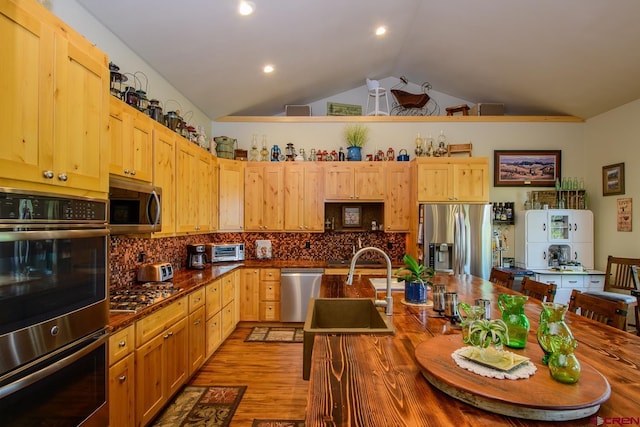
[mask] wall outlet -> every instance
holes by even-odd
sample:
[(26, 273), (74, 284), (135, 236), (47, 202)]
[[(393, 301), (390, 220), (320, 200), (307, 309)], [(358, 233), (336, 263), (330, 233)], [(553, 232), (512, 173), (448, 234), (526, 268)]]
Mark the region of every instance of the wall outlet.
[(305, 249), (310, 249), (310, 241), (306, 241), (305, 244)]
[(388, 241), (387, 244), (387, 249), (391, 250), (392, 248), (393, 250), (393, 243), (390, 241)]
[(144, 262), (146, 255), (146, 253), (142, 251), (138, 253), (137, 261), (140, 262)]

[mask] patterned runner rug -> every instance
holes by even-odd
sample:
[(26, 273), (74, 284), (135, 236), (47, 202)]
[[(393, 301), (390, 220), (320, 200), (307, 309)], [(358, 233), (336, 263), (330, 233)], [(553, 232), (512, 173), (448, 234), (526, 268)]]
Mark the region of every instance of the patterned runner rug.
[(228, 427), (238, 406), (247, 387), (243, 386), (217, 386), (207, 387), (187, 386), (173, 398), (165, 410), (151, 426), (156, 427), (198, 426), (207, 427)]
[(303, 328), (289, 327), (254, 327), (244, 342), (276, 342), (280, 343), (289, 342), (299, 343), (303, 342)]

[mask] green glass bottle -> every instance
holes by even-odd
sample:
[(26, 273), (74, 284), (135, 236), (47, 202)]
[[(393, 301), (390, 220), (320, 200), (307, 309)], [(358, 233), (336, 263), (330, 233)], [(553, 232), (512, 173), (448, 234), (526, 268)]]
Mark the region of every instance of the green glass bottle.
[(568, 384), (576, 383), (579, 379), (581, 371), (581, 367), (579, 362), (575, 355), (574, 351), (577, 346), (577, 341), (572, 337), (557, 335), (552, 335), (549, 341), (551, 345), (552, 352), (548, 360), (548, 365), (551, 377), (557, 381)]
[(567, 337), (572, 339), (573, 335), (565, 322), (565, 315), (568, 309), (568, 305), (551, 302), (543, 302), (540, 317), (540, 323), (537, 332), (537, 340), (544, 353), (542, 361), (544, 364), (548, 364), (548, 359), (552, 352), (552, 347), (551, 340), (553, 336)]

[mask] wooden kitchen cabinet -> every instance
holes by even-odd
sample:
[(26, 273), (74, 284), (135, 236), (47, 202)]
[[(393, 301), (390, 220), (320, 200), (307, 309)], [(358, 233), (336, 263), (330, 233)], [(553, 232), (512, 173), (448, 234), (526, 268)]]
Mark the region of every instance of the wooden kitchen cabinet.
[(284, 167), (279, 163), (252, 162), (245, 167), (244, 212), (245, 231), (282, 231), (284, 227)]
[(158, 123), (153, 125), (153, 181), (154, 185), (160, 187), (162, 191), (161, 198), (161, 212), (162, 228), (160, 232), (153, 233), (153, 237), (159, 237), (174, 236), (176, 233), (176, 211), (177, 207), (176, 190), (176, 142), (177, 134), (161, 124)]
[(418, 202), (446, 202), (487, 203), (489, 199), (489, 164), (487, 158), (465, 158), (442, 157), (438, 158), (425, 158), (415, 159), (417, 172), (415, 179)]
[(36, 1), (2, 1), (0, 5), (0, 38), (3, 44), (3, 65), (0, 69), (0, 80), (3, 84), (3, 99), (0, 105), (0, 138), (4, 146), (0, 153), (0, 186), (15, 187), (73, 195), (91, 196), (105, 198), (108, 192), (108, 168), (109, 162), (108, 139), (109, 104), (109, 73), (107, 56), (84, 38), (58, 19)]
[(236, 271), (229, 273), (222, 277), (222, 305), (223, 307), (221, 311), (222, 335), (223, 340), (227, 338), (234, 330), (239, 320), (235, 301), (236, 291), (239, 277)]
[(324, 232), (324, 170), (320, 165), (313, 163), (287, 162), (284, 167), (284, 231)]
[(260, 268), (243, 268), (240, 272), (240, 321), (260, 321)]
[(144, 182), (151, 182), (153, 178), (153, 158), (152, 153), (153, 147), (152, 120), (146, 115), (111, 95), (109, 112), (110, 116), (109, 125), (110, 147), (110, 163), (109, 170), (111, 174), (133, 179)]
[(245, 162), (226, 159), (218, 158), (218, 204), (219, 208), (218, 231), (243, 231), (244, 225), (244, 166)]
[(136, 399), (136, 425), (146, 425), (162, 408), (172, 395), (179, 390), (186, 380), (188, 375), (188, 347), (189, 343), (187, 322), (188, 308), (187, 296), (136, 322), (135, 379)]
[(384, 162), (337, 162), (334, 164), (327, 164), (325, 167), (325, 201), (384, 201), (385, 195), (385, 166)]
[(215, 169), (214, 160), (209, 152), (183, 138), (179, 138), (177, 143), (176, 180), (178, 189), (176, 211), (177, 224), (176, 229), (178, 233), (204, 233), (212, 231), (211, 221), (212, 217), (211, 209), (213, 209), (212, 190), (211, 186), (213, 182), (210, 175)]
[(135, 333), (134, 326), (131, 325), (112, 334), (109, 338), (109, 421), (111, 426), (132, 426), (135, 422), (135, 402), (134, 398), (135, 394), (134, 382), (135, 372), (134, 365)]
[(206, 352), (206, 327), (205, 310), (204, 306), (201, 306), (189, 314), (189, 319), (188, 323), (189, 327), (189, 341), (188, 345), (189, 353), (189, 365), (188, 376), (192, 375), (195, 372), (201, 367), (205, 360)]
[(280, 316), (281, 304), (280, 300), (281, 280), (281, 270), (278, 268), (261, 268), (259, 274), (259, 321), (280, 321)]
[(206, 358), (209, 358), (222, 343), (222, 325), (221, 320), (222, 298), (222, 279), (217, 279), (205, 286), (205, 303), (206, 331)]
[(411, 223), (411, 203), (409, 203), (411, 187), (411, 169), (408, 162), (388, 162), (386, 166), (386, 191), (384, 207), (384, 230), (388, 232), (409, 232)]

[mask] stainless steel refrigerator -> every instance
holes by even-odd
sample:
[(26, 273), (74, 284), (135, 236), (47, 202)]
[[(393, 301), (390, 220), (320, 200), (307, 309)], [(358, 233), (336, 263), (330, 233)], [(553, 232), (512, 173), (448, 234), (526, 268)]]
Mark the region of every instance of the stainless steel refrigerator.
[(423, 263), (439, 271), (457, 274), (469, 274), (488, 279), (492, 265), (491, 242), (492, 233), (490, 204), (422, 204), (420, 208), (420, 218), (421, 224), (418, 242), (422, 247), (424, 256)]

